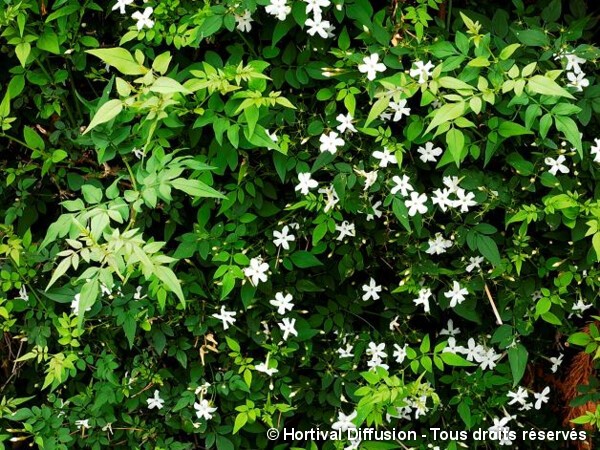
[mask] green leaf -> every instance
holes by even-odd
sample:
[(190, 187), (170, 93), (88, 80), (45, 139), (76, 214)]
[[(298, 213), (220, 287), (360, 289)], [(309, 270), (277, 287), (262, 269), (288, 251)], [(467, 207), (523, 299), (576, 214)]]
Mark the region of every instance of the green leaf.
[(568, 337), (568, 342), (571, 344), (584, 347), (588, 345), (592, 340), (591, 336), (589, 334), (582, 332), (577, 332)]
[(101, 189), (89, 184), (81, 186), (83, 196), (85, 200), (88, 204), (96, 204), (102, 201), (103, 194)]
[(447, 122), (449, 122), (461, 116), (465, 111), (466, 104), (463, 100), (459, 102), (446, 104), (434, 111), (433, 119), (425, 131), (425, 134), (432, 130), (441, 124)]
[(519, 30), (514, 32), (520, 42), (528, 46), (539, 47), (545, 47), (550, 45), (548, 36), (544, 32), (540, 30), (528, 29), (530, 30)]
[(456, 128), (451, 128), (446, 134), (446, 143), (456, 165), (459, 166), (463, 159), (467, 153), (465, 150), (464, 145), (465, 141), (463, 132)]
[(162, 53), (156, 57), (152, 65), (152, 69), (161, 74), (163, 74), (167, 72), (170, 63), (172, 58), (171, 54), (167, 51)]
[(508, 121), (503, 121), (498, 128), (498, 132), (500, 136), (504, 137), (508, 137), (528, 134), (532, 134), (534, 133), (523, 126), (514, 122)]
[(468, 361), (459, 355), (449, 352), (444, 352), (439, 355), (446, 364), (450, 366), (463, 367), (469, 367), (474, 366), (474, 363)]
[(58, 36), (52, 31), (45, 31), (36, 42), (36, 46), (40, 49), (57, 55), (60, 54), (60, 49), (58, 40)]
[(513, 387), (519, 383), (523, 376), (525, 372), (527, 366), (528, 358), (528, 352), (526, 348), (521, 344), (517, 344), (516, 346), (508, 349), (508, 355), (509, 363), (513, 377)]
[(173, 188), (180, 190), (192, 196), (197, 197), (206, 197), (223, 199), (227, 198), (225, 196), (211, 187), (199, 180), (193, 179), (178, 178), (169, 182)]
[(99, 291), (99, 283), (97, 278), (93, 278), (92, 280), (84, 284), (80, 292), (80, 296), (79, 300), (78, 309), (77, 323), (78, 327), (81, 327), (85, 313), (88, 310), (94, 305), (98, 297)]
[(235, 434), (246, 424), (248, 420), (248, 416), (246, 412), (242, 412), (237, 415), (235, 420), (234, 423), (233, 434)]
[(160, 77), (155, 80), (155, 82), (149, 87), (149, 91), (154, 92), (165, 94), (171, 94), (176, 93), (187, 94), (192, 93), (178, 82), (172, 78), (166, 77)]
[(292, 261), (297, 267), (302, 268), (308, 268), (323, 265), (313, 254), (307, 251), (295, 251), (290, 257)]
[(386, 110), (389, 105), (390, 99), (389, 97), (382, 97), (377, 100), (372, 106), (366, 121), (364, 125), (366, 127), (382, 113)]
[(511, 44), (504, 48), (503, 48), (499, 55), (500, 60), (506, 60), (522, 45), (518, 44)]
[(27, 126), (24, 126), (23, 133), (26, 144), (33, 149), (38, 150), (45, 150), (45, 145), (44, 141), (35, 130)]
[(544, 95), (549, 95), (553, 96), (564, 97), (574, 99), (575, 97), (551, 79), (540, 75), (535, 75), (529, 79), (527, 85), (528, 89), (532, 92)]
[(181, 285), (174, 272), (168, 267), (159, 265), (154, 267), (153, 273), (158, 277), (169, 290), (175, 294), (183, 305), (185, 305), (185, 298), (181, 288)]
[(497, 266), (501, 264), (501, 259), (499, 251), (496, 243), (491, 237), (477, 234), (476, 241), (478, 250), (493, 266)]
[(26, 42), (22, 42), (18, 44), (17, 44), (15, 48), (15, 53), (20, 62), (22, 67), (24, 68), (31, 51), (31, 47), (30, 43)]
[(148, 69), (143, 66), (136, 61), (129, 51), (119, 47), (114, 48), (86, 50), (86, 52), (101, 59), (105, 63), (115, 68), (124, 75), (142, 75), (148, 72)]
[(554, 116), (555, 125), (558, 131), (562, 132), (567, 140), (575, 147), (581, 159), (583, 159), (583, 149), (582, 145), (581, 136), (577, 125), (575, 121), (569, 117), (556, 115), (558, 116)]
[(117, 116), (121, 112), (123, 108), (123, 103), (119, 100), (114, 99), (108, 101), (101, 106), (96, 113), (92, 119), (89, 125), (83, 133), (85, 135), (94, 128), (99, 125), (107, 122), (111, 120)]

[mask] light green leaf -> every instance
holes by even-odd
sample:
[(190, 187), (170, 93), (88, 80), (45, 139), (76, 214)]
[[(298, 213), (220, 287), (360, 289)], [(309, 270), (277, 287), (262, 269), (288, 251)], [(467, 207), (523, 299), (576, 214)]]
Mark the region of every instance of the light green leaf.
[(169, 51), (163, 53), (156, 57), (152, 65), (152, 69), (162, 74), (166, 73), (172, 57)]
[(577, 125), (575, 121), (569, 117), (557, 115), (558, 116), (554, 116), (555, 125), (558, 130), (564, 134), (566, 139), (575, 147), (581, 159), (583, 159), (583, 150), (580, 132)]
[(185, 299), (180, 283), (175, 274), (169, 267), (159, 265), (154, 267), (153, 273), (161, 280), (166, 287), (178, 297), (181, 303), (185, 306)]
[(568, 91), (563, 88), (554, 81), (549, 78), (545, 77), (541, 75), (535, 75), (528, 80), (527, 86), (529, 90), (535, 93), (546, 95), (556, 96), (569, 98), (574, 99), (575, 97), (571, 95)]
[(452, 366), (461, 367), (467, 367), (474, 366), (474, 364), (468, 361), (459, 355), (449, 352), (444, 352), (440, 354), (440, 356), (445, 364)]
[(390, 99), (389, 97), (382, 97), (375, 102), (372, 106), (366, 121), (364, 125), (366, 127), (382, 113), (386, 110), (389, 105)]
[(99, 58), (107, 64), (115, 68), (120, 72), (126, 75), (142, 75), (148, 72), (148, 69), (138, 63), (128, 50), (119, 47), (114, 48), (86, 50), (86, 52)]
[(506, 60), (522, 45), (518, 44), (511, 44), (501, 50), (499, 57), (502, 60)]
[(177, 93), (188, 94), (191, 92), (174, 79), (167, 77), (158, 77), (155, 81), (149, 88), (150, 91), (165, 94), (170, 94)]
[(445, 122), (449, 122), (461, 116), (465, 111), (466, 103), (462, 101), (460, 102), (446, 104), (441, 107), (434, 112), (433, 118), (431, 122), (425, 131), (427, 133), (435, 128), (441, 124)]
[(20, 62), (22, 67), (25, 67), (28, 57), (31, 51), (31, 47), (30, 43), (26, 42), (22, 42), (18, 44), (17, 44), (15, 48), (15, 51), (16, 55)]
[(93, 118), (89, 125), (86, 129), (83, 134), (86, 134), (98, 125), (105, 123), (111, 120), (117, 116), (121, 112), (123, 108), (123, 103), (119, 100), (114, 99), (108, 101), (101, 106), (96, 113)]
[(508, 137), (521, 135), (528, 134), (533, 134), (532, 132), (523, 126), (514, 122), (508, 121), (503, 121), (498, 128), (498, 132), (500, 136), (504, 137)]
[(38, 150), (45, 150), (45, 145), (44, 141), (38, 134), (35, 130), (27, 126), (24, 126), (23, 133), (26, 144), (33, 149)]
[(463, 132), (456, 128), (451, 128), (446, 134), (446, 142), (449, 150), (457, 166), (459, 166), (463, 158), (467, 153), (463, 151), (464, 149), (464, 143), (465, 141)]

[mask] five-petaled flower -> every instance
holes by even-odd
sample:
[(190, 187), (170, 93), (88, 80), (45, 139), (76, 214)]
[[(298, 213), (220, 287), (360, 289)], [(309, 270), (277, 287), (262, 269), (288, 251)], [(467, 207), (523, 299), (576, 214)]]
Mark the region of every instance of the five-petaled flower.
[(215, 407), (211, 407), (206, 399), (201, 399), (199, 403), (197, 402), (194, 403), (194, 408), (196, 411), (196, 416), (199, 418), (203, 418), (206, 420), (211, 420), (213, 416), (212, 414), (218, 409)]
[(454, 307), (461, 303), (465, 300), (465, 296), (468, 295), (468, 289), (464, 288), (455, 280), (453, 282), (453, 286), (451, 290), (444, 293), (444, 296), (450, 300), (450, 307)]
[(147, 399), (148, 409), (151, 409), (156, 408), (160, 410), (164, 405), (164, 401), (160, 396), (159, 390), (155, 390), (154, 392), (154, 396)]
[(337, 148), (343, 146), (345, 142), (343, 139), (339, 137), (338, 133), (331, 131), (328, 135), (323, 133), (320, 137), (321, 146), (320, 144), (320, 151), (323, 152), (327, 151), (334, 155), (337, 151)]
[(429, 60), (426, 64), (421, 61), (414, 62), (415, 68), (411, 68), (409, 73), (412, 78), (418, 77), (417, 83), (421, 84), (425, 83), (431, 75), (434, 65)]
[(295, 190), (300, 191), (303, 195), (307, 195), (309, 192), (309, 190), (318, 186), (318, 182), (312, 179), (312, 173), (307, 172), (303, 173), (299, 173), (298, 176), (299, 182), (297, 186), (296, 184)]
[(269, 300), (270, 304), (278, 308), (277, 310), (278, 314), (283, 315), (288, 311), (292, 311), (294, 304), (292, 303), (293, 297), (289, 293), (284, 296), (282, 291), (275, 294), (275, 299)]
[(559, 155), (556, 159), (550, 157), (546, 157), (543, 162), (547, 165), (551, 167), (547, 170), (553, 175), (555, 175), (559, 172), (566, 174), (569, 173), (569, 168), (563, 164), (566, 160), (566, 157), (563, 155)]
[(373, 157), (380, 160), (379, 167), (385, 168), (389, 163), (393, 164), (397, 164), (397, 159), (395, 155), (386, 147), (384, 147), (382, 152), (378, 150), (373, 152)]
[(226, 330), (228, 329), (230, 324), (232, 325), (235, 323), (236, 319), (235, 320), (236, 312), (234, 311), (227, 311), (223, 305), (222, 304), (220, 311), (220, 313), (216, 313), (211, 316), (222, 321), (223, 325), (223, 329)]
[(136, 25), (138, 30), (142, 30), (144, 27), (151, 28), (154, 26), (154, 21), (149, 18), (153, 12), (153, 7), (146, 7), (143, 12), (137, 11), (133, 13), (131, 17), (137, 21)]
[(425, 204), (427, 200), (426, 194), (419, 194), (414, 191), (410, 193), (410, 199), (405, 200), (405, 205), (408, 209), (408, 216), (414, 216), (418, 213), (420, 214), (424, 214), (429, 210)]
[(439, 147), (434, 147), (434, 144), (431, 142), (427, 142), (424, 147), (420, 146), (417, 150), (420, 155), (420, 159), (424, 162), (437, 162), (437, 158), (442, 154), (442, 149)]
[(382, 72), (386, 70), (385, 64), (379, 62), (379, 55), (376, 53), (363, 58), (363, 64), (358, 65), (358, 70), (362, 73), (366, 73), (369, 80), (373, 81), (376, 77), (377, 72)]
[(366, 293), (362, 297), (362, 301), (366, 301), (370, 299), (376, 300), (380, 298), (379, 292), (383, 291), (381, 285), (377, 285), (376, 281), (371, 277), (368, 285), (366, 284), (362, 286), (362, 290)]
[(269, 265), (263, 261), (262, 257), (256, 257), (251, 259), (249, 267), (245, 268), (244, 271), (245, 276), (249, 278), (252, 285), (256, 286), (260, 282), (266, 282), (268, 278), (266, 273), (269, 269)]
[(127, 5), (131, 5), (133, 2), (133, 0), (117, 0), (116, 4), (112, 7), (113, 12), (114, 11), (118, 9), (119, 9), (120, 14), (125, 14), (126, 7)]
[(295, 337), (299, 336), (295, 328), (296, 319), (294, 318), (291, 319), (286, 317), (281, 320), (283, 321), (278, 323), (278, 325), (283, 333), (283, 337), (284, 341), (286, 341), (291, 333)]
[(274, 238), (273, 242), (276, 246), (281, 247), (286, 250), (290, 250), (289, 242), (295, 241), (295, 237), (293, 234), (289, 234), (289, 226), (285, 225), (280, 232), (276, 230), (272, 233)]

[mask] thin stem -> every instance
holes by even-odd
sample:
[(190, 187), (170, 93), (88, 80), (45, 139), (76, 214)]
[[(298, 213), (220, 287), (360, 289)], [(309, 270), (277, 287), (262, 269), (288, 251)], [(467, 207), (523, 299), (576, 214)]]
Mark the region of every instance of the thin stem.
[(487, 284), (484, 280), (484, 288), (489, 301), (491, 305), (498, 325), (502, 325), (503, 323), (497, 308), (490, 291)]

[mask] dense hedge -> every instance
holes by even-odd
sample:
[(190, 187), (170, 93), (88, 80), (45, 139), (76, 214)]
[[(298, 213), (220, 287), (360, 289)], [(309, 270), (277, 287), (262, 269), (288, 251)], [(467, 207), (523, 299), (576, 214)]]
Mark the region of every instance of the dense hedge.
[[(514, 441), (522, 448), (588, 448), (600, 420), (596, 373), (600, 337), (595, 314), (600, 283), (599, 88), (597, 82), (597, 5), (579, 0), (488, 2), (437, 0), (370, 2), (366, 0), (177, 0), (149, 1), (0, 0), (0, 242), (0, 449), (9, 448), (280, 449), (496, 448)], [(418, 438), (400, 441), (284, 439), (283, 431), (316, 429), (344, 432), (355, 427), (414, 432)], [(516, 439), (443, 439), (431, 429), (520, 433)], [(585, 438), (521, 440), (521, 430), (568, 430), (572, 427), (589, 432)], [(268, 441), (267, 428), (282, 431), (279, 440)]]

